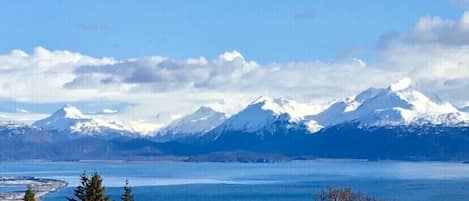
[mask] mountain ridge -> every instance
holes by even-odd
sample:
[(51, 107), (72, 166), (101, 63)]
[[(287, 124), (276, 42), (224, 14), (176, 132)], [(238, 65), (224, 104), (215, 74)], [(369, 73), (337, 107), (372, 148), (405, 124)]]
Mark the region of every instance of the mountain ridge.
[(277, 158), (299, 159), (320, 158), (355, 158), (377, 160), (469, 160), (469, 114), (458, 109), (451, 104), (428, 96), (413, 88), (410, 80), (405, 79), (385, 88), (369, 88), (356, 95), (319, 106), (282, 98), (260, 97), (253, 101), (241, 111), (229, 117), (208, 107), (202, 107), (170, 124), (154, 136), (138, 135), (129, 128), (116, 122), (108, 122), (85, 115), (77, 108), (67, 104), (49, 116), (30, 125), (21, 124), (16, 122), (4, 122), (0, 124), (0, 159), (10, 160), (27, 159), (71, 160), (92, 159), (131, 159), (152, 160), (156, 158), (176, 158), (191, 161), (213, 160), (218, 161), (234, 160), (243, 161), (268, 161)]
[[(389, 125), (429, 123), (438, 124), (456, 124), (462, 122), (469, 122), (468, 115), (447, 102), (434, 101), (422, 93), (414, 89), (411, 85), (410, 79), (404, 79), (386, 88), (376, 89), (378, 88), (371, 88), (364, 91), (356, 96), (335, 103), (325, 110), (317, 115), (315, 115), (307, 118), (317, 121), (322, 125), (326, 127), (331, 126), (349, 121), (357, 121), (369, 125)], [(452, 120), (446, 123), (444, 119)], [(446, 116), (453, 118), (444, 118)]]
[(157, 131), (153, 137), (156, 138), (161, 141), (165, 141), (181, 139), (191, 137), (196, 137), (205, 133), (213, 129), (224, 122), (227, 118), (225, 114), (217, 111), (209, 107), (205, 106), (201, 106), (195, 111), (172, 122), (161, 130)]
[[(300, 128), (305, 129), (310, 133), (315, 133), (324, 128), (349, 122), (359, 122), (363, 125), (372, 126), (427, 124), (453, 126), (469, 124), (469, 113), (457, 108), (448, 102), (442, 101), (438, 98), (430, 98), (413, 87), (411, 79), (405, 78), (384, 88), (369, 88), (353, 96), (333, 102), (326, 106), (315, 104), (301, 103), (290, 99), (261, 96), (257, 98), (237, 113), (229, 117), (222, 113), (205, 106), (200, 107), (195, 111), (181, 118), (174, 121), (154, 133), (153, 138), (164, 141), (191, 136), (201, 136), (208, 133), (218, 133), (235, 131), (249, 133), (272, 133), (274, 128), (279, 129), (273, 124), (280, 121), (287, 128)], [(85, 134), (103, 134), (110, 132), (128, 134), (128, 133), (139, 134), (130, 127), (118, 122), (107, 122), (84, 115), (79, 109), (71, 105), (67, 104), (48, 117), (34, 122), (33, 126), (43, 129)]]
[(82, 113), (79, 109), (74, 106), (70, 104), (67, 104), (62, 107), (46, 118), (35, 121), (31, 126), (37, 127), (41, 129), (52, 131), (62, 132), (67, 133), (87, 135), (98, 135), (117, 134), (128, 135), (136, 132), (131, 129), (125, 126), (116, 122), (109, 122), (87, 116)]

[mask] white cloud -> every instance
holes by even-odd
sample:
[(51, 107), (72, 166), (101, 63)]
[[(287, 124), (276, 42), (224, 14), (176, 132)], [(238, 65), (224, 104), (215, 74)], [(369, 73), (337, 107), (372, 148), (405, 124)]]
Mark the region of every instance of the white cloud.
[(421, 17), (407, 33), (388, 35), (388, 37), (384, 37), (381, 42), (381, 46), (386, 47), (393, 45), (403, 45), (401, 44), (412, 45), (429, 44), (445, 46), (454, 46), (469, 45), (469, 11), (465, 11), (459, 19), (455, 20), (451, 19), (447, 19), (437, 16), (429, 16)]
[(0, 112), (0, 121), (3, 122), (14, 121), (18, 121), (29, 124), (30, 123), (34, 122), (35, 120), (47, 117), (48, 114), (32, 113), (16, 112), (12, 113), (4, 112)]
[(102, 113), (105, 114), (111, 114), (116, 113), (119, 111), (111, 109), (107, 108), (106, 108), (102, 110)]
[(39, 47), (29, 54), (17, 49), (0, 56), (0, 97), (31, 102), (110, 101), (132, 103), (117, 113), (108, 111), (104, 118), (130, 121), (135, 125), (140, 125), (148, 130), (160, 127), (177, 115), (185, 114), (203, 105), (211, 106), (218, 110), (232, 114), (260, 95), (279, 96), (296, 99), (300, 101), (323, 102), (352, 95), (369, 87), (383, 87), (403, 77), (412, 77), (420, 89), (438, 94), (450, 101), (461, 105), (469, 101), (469, 39), (466, 34), (469, 22), (469, 14), (465, 13), (459, 20), (444, 19), (439, 17), (423, 17), (405, 33), (389, 35), (383, 39), (379, 51), (380, 56), (377, 62), (369, 63), (360, 59), (341, 59), (333, 61), (297, 61), (261, 64), (253, 60), (249, 60), (239, 52), (234, 50), (220, 54), (218, 58), (210, 59), (204, 57), (181, 59), (180, 60), (162, 56), (150, 56), (125, 60), (119, 60), (111, 58), (97, 58), (67, 51), (52, 51)]
[(17, 107), (16, 112), (23, 113), (31, 113), (29, 111), (25, 109), (18, 108)]
[(435, 93), (451, 101), (456, 104), (460, 105), (469, 99), (469, 93), (466, 92), (469, 87), (469, 12), (465, 12), (458, 20), (446, 19), (437, 16), (420, 18), (410, 30), (404, 34), (396, 34), (382, 38), (380, 52), (381, 58), (380, 62), (381, 68), (394, 69), (398, 71), (404, 72), (415, 80), (421, 87), (421, 89), (430, 93)]
[(136, 131), (144, 135), (152, 135), (154, 132), (155, 131), (165, 126), (162, 124), (158, 124), (153, 122), (149, 122), (142, 120), (138, 120), (140, 121), (131, 121), (127, 122), (131, 128), (132, 128)]
[(73, 72), (75, 67), (83, 65), (94, 65), (111, 64), (115, 61), (110, 58), (95, 58), (77, 53), (66, 51), (50, 51), (41, 47), (36, 47), (31, 55), (19, 50), (13, 50), (8, 54), (0, 55), (0, 97), (5, 98), (13, 98), (17, 100), (32, 101), (50, 101), (67, 99), (74, 100), (79, 97), (86, 95), (86, 93), (77, 91), (73, 92), (62, 88), (63, 84), (74, 79), (75, 76)]
[[(104, 91), (115, 90), (109, 86), (133, 85), (128, 88), (127, 93), (142, 93), (146, 92), (159, 93), (169, 93), (187, 91), (194, 93), (210, 92), (215, 93), (225, 92), (230, 93), (285, 95), (295, 97), (302, 96), (306, 98), (315, 96), (325, 98), (335, 97), (339, 93), (347, 92), (348, 83), (355, 81), (360, 77), (367, 78), (367, 83), (357, 83), (353, 86), (367, 87), (371, 84), (384, 84), (383, 76), (389, 79), (393, 74), (378, 68), (368, 67), (365, 62), (359, 59), (353, 59), (345, 61), (329, 62), (316, 61), (306, 62), (271, 63), (272, 64), (261, 65), (254, 61), (248, 61), (237, 51), (223, 53), (216, 59), (208, 61), (204, 58), (197, 62), (193, 60), (176, 60), (160, 57), (156, 60), (145, 57), (140, 59), (133, 59), (129, 61), (122, 61), (115, 64), (78, 67), (76, 71), (78, 77), (64, 85), (69, 88), (81, 88), (85, 89), (90, 87)], [(377, 77), (376, 80), (369, 77)]]
[(399, 76), (379, 68), (368, 67), (363, 60), (353, 59), (346, 61), (328, 62), (316, 61), (261, 64), (244, 58), (242, 54), (236, 51), (222, 53), (219, 57), (211, 60), (202, 57), (177, 60), (166, 57), (154, 56), (122, 60), (107, 58), (96, 58), (66, 51), (52, 51), (39, 47), (30, 55), (22, 51), (15, 50), (8, 54), (0, 56), (0, 69), (5, 69), (5, 73), (0, 75), (0, 85), (3, 89), (0, 94), (4, 98), (34, 102), (103, 101), (129, 102), (135, 104), (117, 113), (106, 114), (106, 118), (112, 118), (137, 121), (142, 120), (167, 123), (173, 114), (184, 114), (202, 105), (207, 105), (232, 114), (256, 97), (261, 95), (282, 96), (303, 100), (321, 101), (350, 94), (369, 86), (385, 86), (389, 80)]

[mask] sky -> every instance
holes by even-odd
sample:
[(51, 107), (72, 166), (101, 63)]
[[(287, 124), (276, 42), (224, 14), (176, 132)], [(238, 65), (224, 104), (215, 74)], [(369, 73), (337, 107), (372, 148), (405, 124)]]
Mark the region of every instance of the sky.
[(459, 107), (469, 104), (469, 11), (469, 0), (448, 0), (370, 1), (364, 0), (342, 1), (335, 0), (285, 1), (104, 1), (79, 1), (48, 0), (44, 1), (0, 1), (0, 119), (11, 119), (28, 122), (45, 116), (66, 103), (71, 103), (90, 115), (156, 127), (161, 126), (204, 105), (232, 114), (257, 97), (263, 95), (290, 98), (304, 102), (323, 103), (355, 94), (369, 87), (385, 87), (404, 77), (410, 77), (415, 87), (429, 94), (435, 94)]
[(375, 3), (365, 0), (344, 1), (340, 0), (319, 0), (274, 2), (266, 0), (252, 1), (247, 0), (233, 1), (110, 1), (79, 1), (48, 0), (44, 1), (1, 1), (0, 6), (2, 34), (0, 51), (4, 53), (14, 49), (31, 50), (38, 45), (54, 50), (68, 50), (98, 57), (110, 56), (122, 59), (152, 55), (162, 55), (180, 59), (198, 56), (212, 58), (225, 51), (236, 50), (262, 63), (281, 61), (324, 59), (331, 59), (349, 54), (369, 57), (380, 35), (387, 32), (398, 32), (405, 31), (422, 16), (433, 15), (452, 19), (459, 17), (463, 9), (456, 3), (451, 3), (446, 0), (427, 1), (423, 0), (410, 0), (405, 2), (386, 0)]

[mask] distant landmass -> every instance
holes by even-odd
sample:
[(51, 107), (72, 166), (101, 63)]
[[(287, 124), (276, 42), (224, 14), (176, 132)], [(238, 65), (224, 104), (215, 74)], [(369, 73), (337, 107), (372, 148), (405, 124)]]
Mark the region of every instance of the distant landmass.
[(469, 160), (469, 115), (466, 108), (458, 108), (434, 96), (430, 97), (413, 88), (410, 79), (404, 79), (386, 88), (370, 88), (355, 96), (335, 101), (321, 106), (280, 98), (260, 97), (239, 112), (229, 117), (208, 107), (202, 107), (193, 113), (179, 119), (151, 135), (142, 135), (130, 127), (118, 122), (109, 122), (89, 117), (81, 113), (79, 109), (71, 105), (66, 105), (48, 117), (29, 125), (13, 122), (5, 122), (0, 125), (0, 159), (7, 160), (42, 159), (47, 160), (94, 160), (98, 159), (149, 160), (223, 161), (256, 161), (260, 162), (299, 159), (326, 158), (355, 158), (373, 160), (448, 160), (465, 161)]

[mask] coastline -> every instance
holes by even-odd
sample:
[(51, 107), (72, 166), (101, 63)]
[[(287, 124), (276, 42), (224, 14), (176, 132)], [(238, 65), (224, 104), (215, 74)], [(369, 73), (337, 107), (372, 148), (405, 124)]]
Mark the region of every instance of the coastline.
[[(40, 198), (51, 192), (55, 192), (68, 186), (68, 182), (60, 180), (43, 178), (39, 178), (24, 176), (14, 176), (12, 177), (0, 177), (0, 186), (26, 186), (31, 185), (32, 189), (35, 193), (38, 200), (42, 200)], [(6, 192), (0, 193), (0, 201), (4, 201), (23, 200), (24, 195), (24, 191), (16, 191), (12, 192)]]

